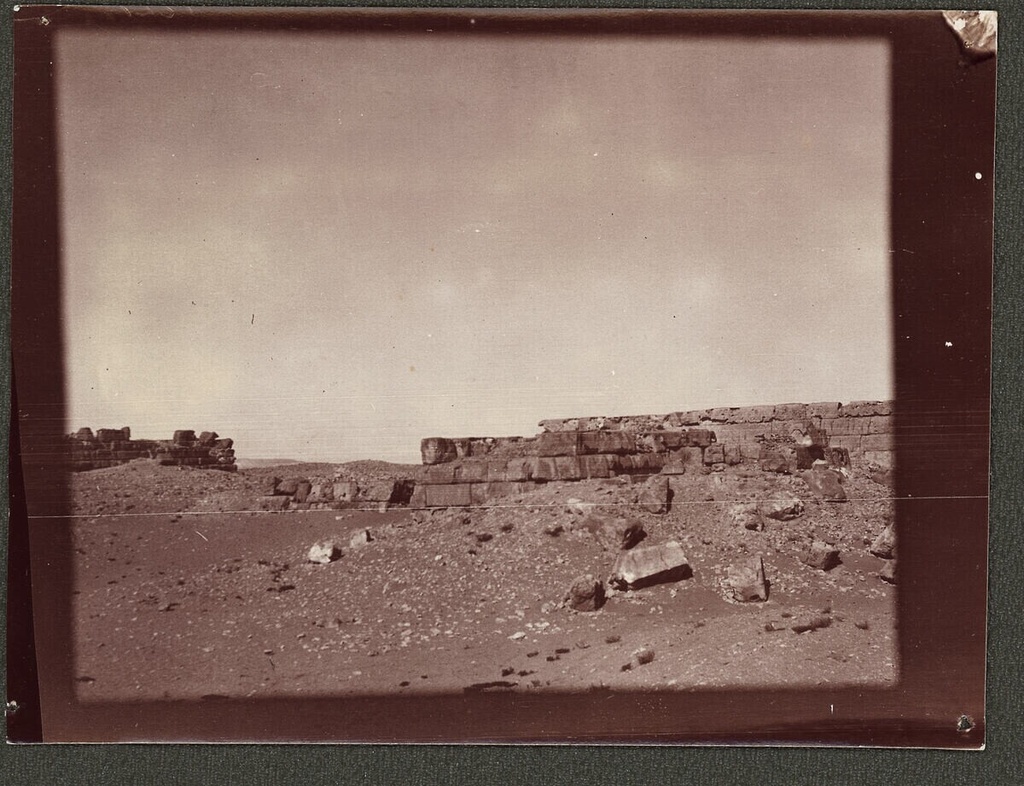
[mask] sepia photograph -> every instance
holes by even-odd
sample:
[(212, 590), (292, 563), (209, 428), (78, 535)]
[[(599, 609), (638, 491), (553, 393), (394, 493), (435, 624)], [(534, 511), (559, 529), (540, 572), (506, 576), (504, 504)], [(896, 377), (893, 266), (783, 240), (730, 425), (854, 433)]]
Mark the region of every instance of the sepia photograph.
[(36, 686), (37, 736), (44, 741), (631, 741), (983, 746), (995, 22), (991, 12), (818, 13), (24, 7), (15, 12), (16, 116), (11, 557), (24, 553), (23, 627), (23, 684)]

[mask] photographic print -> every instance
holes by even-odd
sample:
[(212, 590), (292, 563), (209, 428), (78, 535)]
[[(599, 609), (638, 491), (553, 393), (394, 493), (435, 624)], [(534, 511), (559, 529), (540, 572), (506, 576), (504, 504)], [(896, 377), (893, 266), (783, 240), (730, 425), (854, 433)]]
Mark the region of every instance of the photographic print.
[[(16, 95), (36, 97), (15, 105), (14, 394), (24, 536), (10, 547), (31, 569), (26, 645), (38, 686), (39, 737), (52, 740), (564, 741), (736, 741), (977, 747), (982, 744), (995, 24), (991, 15), (900, 14), (23, 8), (16, 12)], [(957, 576), (959, 601), (945, 606), (930, 591)], [(908, 40), (927, 53), (908, 61)]]

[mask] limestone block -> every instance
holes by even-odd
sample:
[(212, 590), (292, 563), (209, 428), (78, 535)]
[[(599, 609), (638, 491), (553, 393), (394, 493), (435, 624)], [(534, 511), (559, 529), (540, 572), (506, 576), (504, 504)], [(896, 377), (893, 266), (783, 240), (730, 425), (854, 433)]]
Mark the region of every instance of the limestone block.
[(725, 454), (724, 447), (721, 443), (708, 446), (704, 451), (703, 462), (705, 465), (716, 464), (725, 462)]
[(487, 462), (480, 460), (464, 460), (455, 466), (455, 481), (461, 483), (481, 483), (487, 481), (488, 469)]
[(861, 449), (866, 452), (871, 451), (891, 451), (895, 449), (895, 439), (893, 434), (865, 434), (862, 438), (861, 445)]
[(588, 455), (579, 458), (581, 473), (584, 478), (606, 478), (610, 477), (612, 473), (613, 457), (608, 455)]
[(532, 457), (530, 463), (530, 472), (533, 480), (539, 482), (545, 482), (557, 480), (557, 469), (554, 457)]
[(456, 448), (452, 440), (438, 437), (432, 437), (421, 440), (421, 455), (422, 463), (426, 465), (434, 465), (453, 461), (457, 456)]
[(683, 580), (692, 577), (692, 570), (678, 541), (669, 541), (658, 545), (637, 548), (619, 553), (609, 583), (619, 588), (638, 589), (660, 583)]
[(559, 456), (554, 458), (557, 480), (564, 481), (576, 481), (582, 479), (583, 475), (579, 458), (567, 456)]
[(470, 484), (453, 484), (451, 485), (431, 485), (425, 486), (426, 503), (428, 507), (466, 507), (472, 504), (471, 488)]
[(626, 454), (636, 452), (636, 442), (633, 434), (623, 431), (591, 431), (589, 432), (580, 432), (580, 438), (578, 448), (578, 452), (582, 454)]
[(543, 457), (568, 456), (575, 456), (579, 454), (580, 440), (580, 434), (576, 431), (560, 431), (556, 432), (545, 432), (538, 437), (537, 444), (537, 455)]

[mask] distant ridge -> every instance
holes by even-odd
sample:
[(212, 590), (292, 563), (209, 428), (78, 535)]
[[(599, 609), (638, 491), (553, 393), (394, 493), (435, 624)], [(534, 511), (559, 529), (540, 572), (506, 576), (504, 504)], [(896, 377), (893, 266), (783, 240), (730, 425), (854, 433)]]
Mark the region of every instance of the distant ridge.
[(236, 458), (236, 464), (239, 470), (244, 469), (262, 468), (286, 465), (292, 465), (302, 463), (297, 460), (288, 459), (272, 458), (265, 459), (261, 458)]

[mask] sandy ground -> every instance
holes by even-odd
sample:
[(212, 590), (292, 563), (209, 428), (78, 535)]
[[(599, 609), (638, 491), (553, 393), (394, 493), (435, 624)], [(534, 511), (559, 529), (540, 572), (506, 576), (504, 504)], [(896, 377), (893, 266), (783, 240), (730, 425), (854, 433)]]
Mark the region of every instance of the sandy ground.
[[(74, 652), (78, 697), (84, 701), (437, 692), (652, 689), (682, 690), (711, 687), (892, 686), (898, 675), (894, 588), (877, 576), (885, 561), (869, 554), (868, 545), (892, 517), (891, 490), (855, 470), (845, 486), (850, 502), (817, 502), (801, 479), (733, 468), (724, 473), (688, 476), (669, 514), (651, 515), (634, 504), (637, 489), (625, 479), (548, 484), (485, 509), (257, 512), (260, 489), (273, 468), (257, 467), (230, 474), (137, 463), (79, 474), (74, 481)], [(642, 522), (647, 534), (644, 546), (675, 539), (682, 544), (693, 571), (693, 578), (634, 591), (613, 592), (599, 612), (575, 612), (562, 605), (568, 586), (583, 573), (606, 579), (616, 559), (583, 528), (572, 498)], [(767, 521), (764, 531), (743, 530), (726, 513), (735, 503), (755, 500), (790, 491), (805, 501), (805, 513), (792, 521)], [(725, 601), (721, 581), (728, 567), (761, 554), (771, 588), (768, 602), (736, 604)], [(836, 544), (843, 563), (827, 572), (803, 565), (798, 558), (812, 537)], [(311, 544), (331, 538), (341, 543), (342, 557), (327, 565), (306, 560)], [(828, 619), (828, 627), (797, 634), (792, 625), (810, 615)], [(372, 541), (350, 547), (350, 538), (368, 529)], [(638, 663), (638, 650), (654, 653), (649, 663)]]

